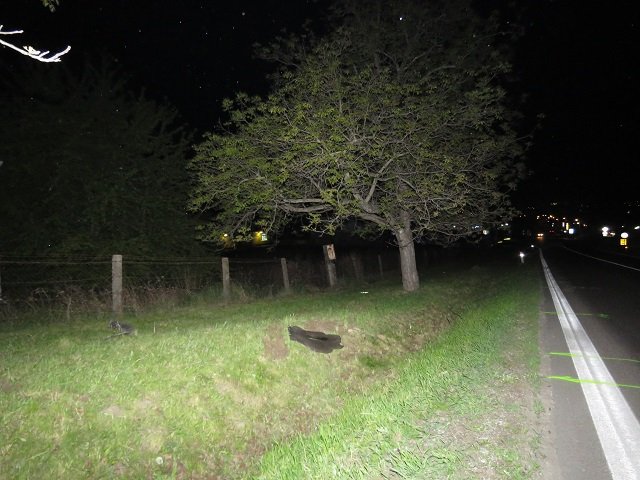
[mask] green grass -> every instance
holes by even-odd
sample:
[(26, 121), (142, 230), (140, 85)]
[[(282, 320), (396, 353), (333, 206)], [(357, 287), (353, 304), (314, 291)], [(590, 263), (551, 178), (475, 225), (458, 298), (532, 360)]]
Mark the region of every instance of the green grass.
[[(535, 276), (508, 275), (500, 281), (484, 282), (485, 298), (474, 304), (454, 327), (437, 341), (403, 363), (396, 381), (368, 396), (354, 398), (332, 422), (321, 425), (316, 433), (274, 448), (264, 457), (258, 477), (262, 479), (335, 478), (493, 478), (481, 472), (475, 477), (466, 464), (478, 455), (478, 447), (473, 436), (463, 431), (476, 427), (481, 430), (496, 421), (495, 410), (505, 410), (514, 423), (505, 427), (522, 428), (521, 409), (527, 408), (530, 398), (511, 404), (499, 405), (495, 397), (503, 401), (512, 384), (523, 376), (532, 385), (537, 377), (537, 323), (538, 289)], [(492, 438), (485, 438), (505, 478), (526, 478), (536, 470), (535, 461), (524, 465), (518, 450), (526, 446), (514, 441), (514, 431), (501, 432), (505, 437), (504, 446)], [(527, 368), (515, 373), (510, 369), (508, 355), (518, 355), (518, 365), (526, 364)], [(529, 441), (527, 432), (521, 432), (522, 442)]]
[[(123, 320), (136, 326), (137, 336), (109, 338), (105, 318), (76, 318), (71, 322), (17, 321), (0, 328), (0, 478), (276, 478), (280, 479), (343, 478), (465, 478), (465, 460), (480, 443), (446, 442), (437, 434), (464, 418), (466, 428), (482, 431), (486, 417), (494, 412), (493, 392), (523, 381), (536, 382), (538, 283), (535, 268), (477, 268), (427, 278), (418, 294), (404, 295), (397, 286), (371, 285), (368, 294), (352, 291), (280, 298), (227, 307), (201, 299), (186, 306), (140, 314)], [(314, 353), (286, 338), (286, 327), (292, 324), (341, 334), (345, 348), (328, 355)], [(530, 468), (517, 449), (489, 444), (501, 468), (520, 476)], [(509, 342), (518, 342), (512, 356), (505, 356)]]

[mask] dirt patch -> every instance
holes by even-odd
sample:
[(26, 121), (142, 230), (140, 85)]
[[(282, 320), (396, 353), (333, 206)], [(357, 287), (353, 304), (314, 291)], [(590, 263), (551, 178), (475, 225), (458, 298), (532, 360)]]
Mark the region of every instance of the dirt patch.
[(116, 405), (112, 405), (102, 410), (102, 412), (101, 413), (112, 418), (124, 418), (126, 415), (126, 411), (120, 407)]
[(284, 329), (279, 324), (270, 324), (263, 338), (263, 355), (266, 360), (281, 360), (287, 358), (289, 351), (288, 347), (285, 341)]
[(346, 329), (336, 322), (334, 321), (323, 319), (313, 319), (305, 322), (302, 326), (305, 330), (320, 331), (326, 333), (335, 333), (340, 335), (343, 334)]
[(142, 432), (141, 433), (141, 439), (140, 446), (143, 451), (150, 453), (155, 453), (159, 452), (167, 439), (169, 435), (169, 433), (165, 427), (158, 425), (150, 428)]
[[(214, 385), (217, 392), (235, 403), (251, 410), (257, 410), (263, 407), (266, 402), (267, 404), (267, 398), (261, 395), (258, 395), (249, 391), (238, 382), (230, 378), (216, 377), (214, 380)], [(246, 422), (242, 421), (239, 424), (240, 427), (244, 428)]]
[(148, 415), (160, 413), (162, 410), (160, 406), (159, 394), (157, 392), (153, 392), (146, 395), (144, 397), (137, 400), (133, 403), (133, 413), (136, 418), (140, 418), (144, 417)]
[(370, 331), (353, 326), (345, 329), (343, 336), (343, 341), (345, 348), (343, 355), (347, 358), (357, 357), (361, 360), (366, 357), (371, 359), (373, 364), (388, 364), (390, 359), (402, 357), (408, 353), (419, 351), (450, 327), (455, 321), (451, 313), (428, 308), (428, 309), (391, 319), (383, 325), (393, 325), (393, 330)]
[(124, 464), (120, 463), (116, 463), (113, 467), (113, 472), (115, 475), (115, 477), (122, 478), (120, 477), (124, 477), (128, 474), (128, 470), (127, 468)]
[(3, 393), (8, 393), (19, 390), (19, 385), (8, 380), (3, 378), (0, 378), (0, 391), (5, 392)]

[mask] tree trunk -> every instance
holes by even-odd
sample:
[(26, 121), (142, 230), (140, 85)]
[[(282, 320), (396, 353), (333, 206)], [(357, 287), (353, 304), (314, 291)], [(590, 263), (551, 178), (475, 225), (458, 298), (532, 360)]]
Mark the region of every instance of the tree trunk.
[(403, 211), (402, 215), (403, 221), (403, 227), (394, 232), (397, 240), (400, 256), (401, 271), (403, 287), (405, 291), (410, 292), (416, 291), (419, 287), (419, 279), (416, 262), (413, 238), (411, 230), (409, 217), (407, 213)]

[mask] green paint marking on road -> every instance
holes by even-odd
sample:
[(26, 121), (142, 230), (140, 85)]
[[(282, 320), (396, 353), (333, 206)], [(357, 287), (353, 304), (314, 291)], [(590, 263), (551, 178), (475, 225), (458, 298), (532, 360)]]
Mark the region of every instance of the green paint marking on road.
[[(578, 316), (594, 316), (607, 319), (610, 318), (610, 314), (600, 313), (574, 313)], [(553, 315), (557, 315), (557, 311), (543, 311), (542, 313), (544, 314)]]
[[(637, 363), (640, 363), (640, 360), (636, 359), (629, 358), (607, 357), (599, 357), (603, 359), (603, 360), (618, 361)], [(584, 357), (580, 354), (573, 354), (569, 352), (549, 352), (549, 355), (557, 356), (572, 357)], [(595, 357), (590, 357), (593, 358)]]
[(635, 385), (621, 384), (602, 381), (590, 379), (581, 379), (564, 375), (566, 376), (549, 376), (545, 378), (555, 380), (559, 380), (566, 381), (571, 383), (586, 384), (592, 384), (612, 386), (618, 387), (629, 388), (633, 388), (640, 389), (640, 385)]
[(549, 355), (558, 356), (570, 357), (579, 356), (581, 357), (583, 355), (576, 355), (569, 352), (549, 352)]

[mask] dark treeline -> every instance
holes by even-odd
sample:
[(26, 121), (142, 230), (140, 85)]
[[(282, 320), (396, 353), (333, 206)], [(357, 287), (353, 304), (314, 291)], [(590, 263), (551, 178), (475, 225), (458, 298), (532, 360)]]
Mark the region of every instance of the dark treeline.
[(3, 73), (0, 100), (0, 219), (0, 252), (27, 255), (90, 255), (101, 256), (119, 253), (138, 256), (186, 255), (203, 255), (201, 247), (194, 239), (194, 220), (186, 215), (185, 206), (189, 186), (186, 168), (192, 137), (173, 107), (147, 98), (143, 93), (129, 90), (125, 75), (118, 69), (104, 61), (97, 64), (87, 64), (79, 75), (63, 67), (30, 63), (19, 69)]

